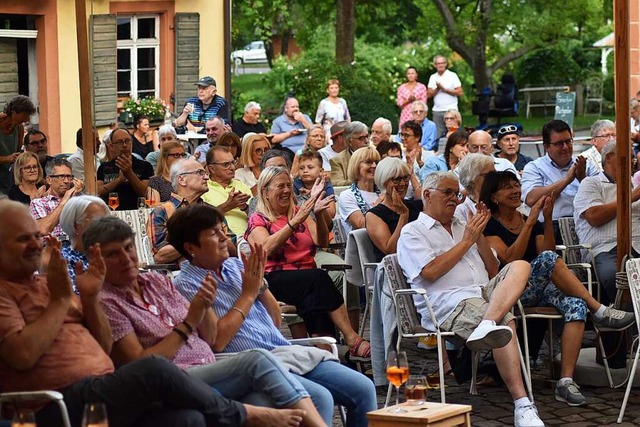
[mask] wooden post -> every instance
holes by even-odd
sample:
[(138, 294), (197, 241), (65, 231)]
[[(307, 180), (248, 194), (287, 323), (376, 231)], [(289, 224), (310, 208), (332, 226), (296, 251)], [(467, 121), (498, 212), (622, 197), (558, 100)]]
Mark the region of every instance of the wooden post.
[(618, 271), (622, 270), (622, 260), (624, 256), (630, 253), (631, 230), (630, 199), (630, 179), (631, 175), (630, 166), (630, 105), (629, 92), (630, 60), (629, 37), (630, 27), (629, 0), (614, 0), (614, 36), (615, 58), (615, 100), (617, 147), (617, 164), (616, 173), (618, 214), (617, 219), (617, 243)]
[(87, 27), (86, 7), (85, 0), (75, 0), (78, 58), (81, 112), (84, 169), (85, 173), (85, 178), (84, 187), (87, 194), (97, 194), (95, 160), (95, 140), (93, 124), (93, 96), (89, 58)]

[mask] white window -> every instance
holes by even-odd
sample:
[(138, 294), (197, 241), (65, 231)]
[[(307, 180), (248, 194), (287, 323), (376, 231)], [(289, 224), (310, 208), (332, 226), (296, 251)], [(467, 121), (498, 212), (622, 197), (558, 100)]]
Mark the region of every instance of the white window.
[(134, 97), (143, 98), (148, 96), (159, 97), (159, 72), (157, 68), (159, 61), (159, 15), (133, 15), (131, 16), (118, 16), (117, 23), (117, 93), (119, 97)]

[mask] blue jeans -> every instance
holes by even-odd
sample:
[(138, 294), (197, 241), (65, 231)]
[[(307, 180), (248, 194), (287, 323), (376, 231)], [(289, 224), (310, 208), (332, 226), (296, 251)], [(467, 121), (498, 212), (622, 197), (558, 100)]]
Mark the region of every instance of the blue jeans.
[(228, 399), (243, 401), (245, 396), (250, 394), (251, 403), (261, 406), (273, 406), (280, 408), (290, 407), (309, 395), (301, 383), (281, 365), (270, 352), (262, 349), (252, 349), (210, 364), (191, 367), (185, 371), (188, 375), (202, 380)]
[(364, 427), (368, 425), (366, 413), (377, 409), (377, 402), (375, 388), (371, 380), (358, 372), (336, 362), (326, 361), (321, 363), (308, 373), (303, 376), (296, 376), (311, 395), (322, 397), (322, 401), (318, 402), (314, 399), (318, 411), (327, 425), (332, 425), (333, 409), (334, 404), (344, 406), (347, 411), (347, 420), (346, 427)]

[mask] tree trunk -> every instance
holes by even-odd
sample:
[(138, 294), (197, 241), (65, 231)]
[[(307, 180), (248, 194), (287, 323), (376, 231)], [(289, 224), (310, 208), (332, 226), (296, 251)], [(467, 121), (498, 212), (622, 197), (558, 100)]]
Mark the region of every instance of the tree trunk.
[(280, 55), (284, 57), (288, 57), (289, 42), (292, 37), (292, 29), (288, 29), (282, 33)]
[(336, 43), (335, 54), (337, 63), (343, 65), (348, 65), (354, 61), (355, 18), (355, 6), (356, 0), (337, 0), (336, 35)]

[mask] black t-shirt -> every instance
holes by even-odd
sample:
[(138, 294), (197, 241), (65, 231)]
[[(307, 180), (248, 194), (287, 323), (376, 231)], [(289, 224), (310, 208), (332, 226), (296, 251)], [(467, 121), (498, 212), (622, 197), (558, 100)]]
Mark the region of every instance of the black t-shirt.
[(7, 194), (8, 198), (11, 200), (19, 202), (24, 204), (28, 206), (30, 205), (31, 197), (27, 194), (23, 193), (17, 185), (13, 185), (15, 186), (11, 187)]
[(132, 152), (140, 155), (144, 159), (150, 153), (154, 151), (153, 142), (152, 140), (147, 141), (149, 142), (144, 143), (140, 141), (131, 133), (132, 139)]
[[(115, 210), (132, 210), (137, 209), (137, 200), (139, 196), (134, 190), (130, 183), (126, 182), (119, 185), (114, 191), (118, 193), (119, 197), (119, 207)], [(120, 171), (114, 160), (100, 164), (97, 173), (97, 180), (102, 181), (106, 184), (117, 179)], [(148, 180), (154, 173), (151, 164), (145, 161), (142, 161), (132, 156), (132, 169), (135, 174), (141, 181)], [(106, 204), (108, 202), (108, 194), (102, 197)]]
[(263, 124), (259, 122), (255, 124), (249, 124), (245, 122), (241, 117), (233, 123), (232, 128), (233, 132), (241, 138), (246, 134), (250, 132), (259, 133), (266, 133), (266, 129)]
[[(495, 236), (500, 237), (505, 244), (509, 247), (517, 240), (519, 234), (515, 234), (508, 230), (497, 220), (493, 217), (491, 217), (483, 233), (486, 236)], [(536, 244), (536, 236), (544, 234), (544, 225), (537, 220), (533, 228), (531, 234), (525, 253), (522, 259), (529, 262), (533, 261), (538, 255)], [(528, 217), (524, 216), (524, 220), (526, 221)]]
[[(398, 224), (400, 215), (381, 203), (368, 210), (367, 214), (372, 213), (378, 216), (388, 227), (391, 234), (394, 233)], [(409, 214), (408, 223), (416, 220), (423, 208), (423, 204), (421, 200), (417, 199), (411, 200), (402, 200), (409, 210)], [(374, 253), (376, 257), (376, 261), (380, 262), (385, 255), (374, 243)]]

